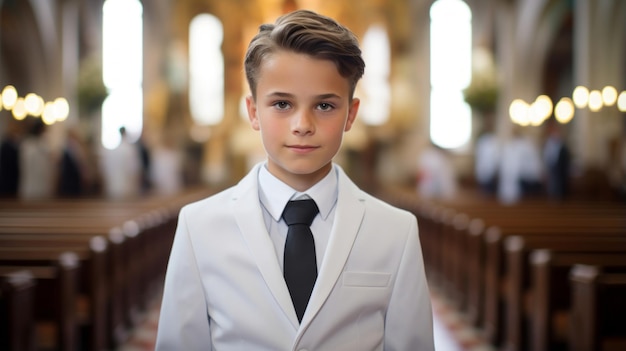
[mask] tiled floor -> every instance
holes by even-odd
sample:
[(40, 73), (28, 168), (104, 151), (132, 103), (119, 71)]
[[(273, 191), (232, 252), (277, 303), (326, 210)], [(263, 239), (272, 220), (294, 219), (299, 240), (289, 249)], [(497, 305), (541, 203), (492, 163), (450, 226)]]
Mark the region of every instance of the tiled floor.
[(431, 299), (433, 306), (433, 313), (435, 346), (437, 351), (494, 351), (496, 350), (482, 339), (479, 332), (465, 321), (462, 316), (443, 299), (436, 294), (432, 294)]
[[(494, 351), (491, 347), (482, 342), (478, 333), (463, 322), (463, 318), (442, 299), (433, 294), (434, 334), (436, 351)], [(139, 327), (134, 331), (126, 344), (120, 347), (117, 351), (150, 351), (154, 350), (159, 313), (160, 302), (160, 298), (155, 298), (150, 304), (149, 310), (143, 317), (143, 321)]]
[(143, 320), (139, 327), (134, 330), (126, 344), (123, 345), (116, 350), (119, 351), (152, 351), (155, 349), (155, 345), (158, 322), (160, 308), (160, 297), (151, 301), (147, 313), (143, 316)]

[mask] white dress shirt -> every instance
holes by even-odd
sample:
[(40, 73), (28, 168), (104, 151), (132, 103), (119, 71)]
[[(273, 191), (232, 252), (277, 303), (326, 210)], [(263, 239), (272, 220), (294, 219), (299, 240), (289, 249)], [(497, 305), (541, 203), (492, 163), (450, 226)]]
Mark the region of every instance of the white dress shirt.
[(304, 192), (298, 192), (277, 178), (269, 172), (266, 164), (259, 170), (259, 196), (263, 210), (264, 221), (268, 232), (274, 245), (281, 270), (283, 269), (284, 249), (288, 228), (287, 223), (280, 217), (288, 201), (306, 199), (310, 198), (314, 200), (319, 209), (319, 213), (315, 218), (310, 227), (314, 237), (316, 253), (317, 266), (319, 271), (323, 260), (333, 224), (338, 191), (337, 170), (333, 167), (326, 177)]

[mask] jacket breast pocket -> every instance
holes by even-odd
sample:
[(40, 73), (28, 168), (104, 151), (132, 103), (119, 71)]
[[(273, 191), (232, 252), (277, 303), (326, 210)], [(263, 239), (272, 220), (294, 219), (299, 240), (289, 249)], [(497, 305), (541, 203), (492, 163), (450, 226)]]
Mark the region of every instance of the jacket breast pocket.
[(344, 272), (342, 281), (344, 286), (361, 287), (387, 287), (391, 279), (391, 274), (387, 273), (371, 272)]

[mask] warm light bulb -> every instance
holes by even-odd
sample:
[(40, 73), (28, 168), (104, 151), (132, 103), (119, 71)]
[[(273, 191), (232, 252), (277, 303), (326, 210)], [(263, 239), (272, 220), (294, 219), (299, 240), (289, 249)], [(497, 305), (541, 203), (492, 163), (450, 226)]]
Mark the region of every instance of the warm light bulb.
[(41, 116), (43, 122), (47, 125), (53, 125), (56, 120), (56, 110), (55, 106), (53, 102), (46, 102), (44, 106), (44, 110)]
[(537, 105), (537, 111), (542, 120), (545, 120), (551, 116), (553, 111), (553, 103), (551, 99), (546, 95), (541, 95), (536, 98), (534, 105)]
[(6, 85), (2, 92), (2, 103), (5, 109), (9, 110), (13, 108), (17, 101), (18, 97), (17, 91), (14, 86), (10, 85)]
[(572, 97), (574, 103), (577, 108), (585, 108), (587, 105), (589, 98), (589, 89), (583, 86), (578, 86), (574, 89)]
[(35, 117), (39, 117), (43, 110), (43, 99), (36, 94), (32, 93), (28, 93), (24, 99), (25, 107), (28, 114)]
[(12, 106), (12, 113), (15, 119), (18, 120), (23, 120), (27, 115), (27, 113), (24, 100), (23, 98), (17, 98), (15, 102)]
[(55, 107), (56, 115), (56, 121), (60, 122), (65, 120), (68, 118), (70, 109), (68, 101), (64, 98), (60, 97), (60, 98), (55, 99), (54, 103)]
[(626, 91), (622, 91), (619, 95), (617, 100), (617, 104), (619, 111), (624, 112), (626, 112)]
[(562, 97), (555, 107), (555, 118), (559, 123), (564, 124), (570, 122), (574, 115), (574, 105), (571, 99), (566, 97)]
[(615, 87), (611, 86), (605, 86), (602, 91), (602, 96), (603, 102), (605, 106), (613, 106), (615, 103), (617, 99), (617, 91)]
[(535, 126), (540, 126), (544, 119), (543, 116), (544, 115), (543, 106), (542, 106), (535, 101), (529, 106), (528, 113), (528, 120), (530, 125)]
[(529, 105), (524, 100), (520, 99), (516, 99), (510, 104), (509, 111), (511, 121), (517, 124), (522, 125), (528, 125), (529, 121)]
[(589, 94), (589, 99), (588, 103), (589, 109), (593, 112), (597, 112), (601, 110), (603, 106), (602, 93), (598, 90), (592, 90)]

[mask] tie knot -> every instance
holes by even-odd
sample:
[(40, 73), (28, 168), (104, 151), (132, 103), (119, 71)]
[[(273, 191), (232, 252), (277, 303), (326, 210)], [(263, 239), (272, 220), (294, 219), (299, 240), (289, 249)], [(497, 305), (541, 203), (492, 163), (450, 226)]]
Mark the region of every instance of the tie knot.
[(302, 224), (310, 226), (313, 220), (319, 211), (319, 210), (314, 200), (310, 199), (308, 200), (289, 201), (285, 207), (284, 211), (282, 216), (288, 226), (295, 224)]

